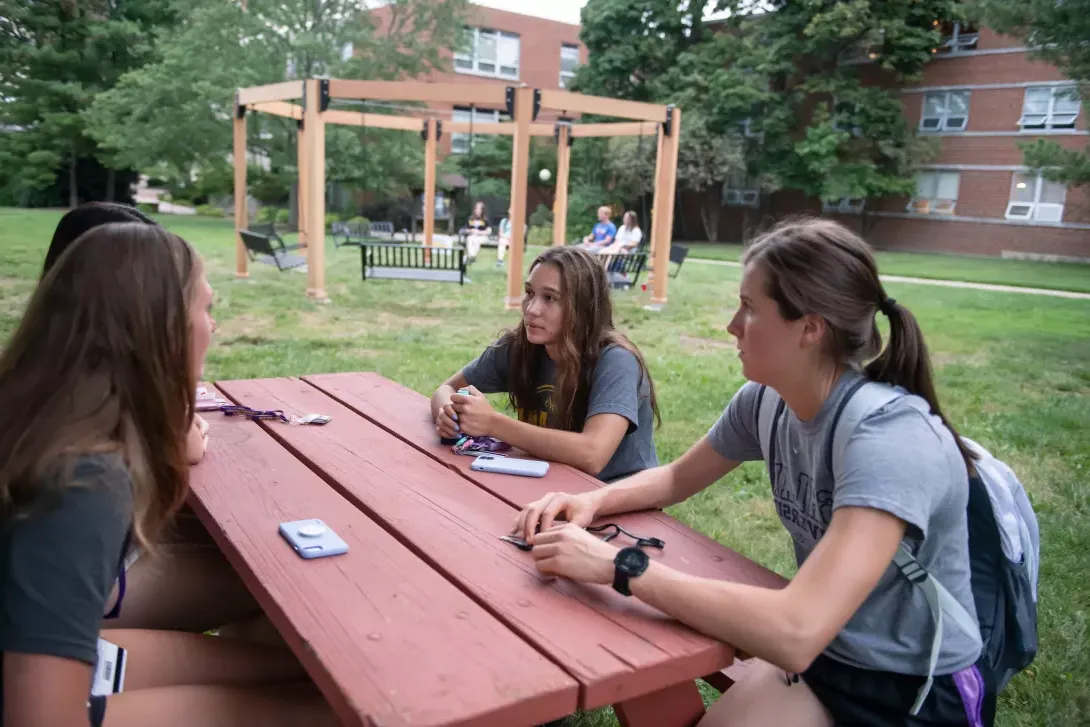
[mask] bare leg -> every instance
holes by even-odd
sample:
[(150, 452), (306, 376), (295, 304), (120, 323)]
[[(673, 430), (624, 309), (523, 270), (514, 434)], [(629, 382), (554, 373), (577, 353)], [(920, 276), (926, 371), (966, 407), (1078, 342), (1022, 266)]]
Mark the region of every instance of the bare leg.
[(212, 685), (197, 685), (164, 687), (124, 692), (108, 697), (104, 727), (145, 727), (150, 724), (159, 727), (250, 727), (255, 724), (264, 727), (336, 727), (339, 723), (319, 693), (309, 684), (272, 687), (235, 687)]
[[(127, 584), (119, 618), (103, 621), (103, 628), (142, 628), (201, 632), (235, 621), (251, 618), (259, 612), (256, 602), (220, 551), (213, 546), (190, 544), (163, 545), (156, 557), (142, 556), (126, 573)], [(117, 597), (117, 585), (106, 608), (111, 608)]]
[(498, 263), (502, 264), (504, 261), (506, 250), (509, 243), (509, 239), (505, 237), (500, 237), (498, 241), (497, 250)]
[(835, 727), (830, 715), (806, 684), (801, 680), (786, 684), (784, 670), (764, 662), (760, 662), (749, 669), (743, 679), (731, 687), (708, 711), (697, 727), (765, 727), (769, 725), (789, 725), (793, 727)]
[(180, 632), (131, 630), (104, 630), (100, 637), (127, 650), (125, 685), (127, 691), (166, 686), (209, 684), (241, 686), (303, 680), (306, 676), (305, 672), (290, 650), (285, 647), (256, 644), (236, 639)]

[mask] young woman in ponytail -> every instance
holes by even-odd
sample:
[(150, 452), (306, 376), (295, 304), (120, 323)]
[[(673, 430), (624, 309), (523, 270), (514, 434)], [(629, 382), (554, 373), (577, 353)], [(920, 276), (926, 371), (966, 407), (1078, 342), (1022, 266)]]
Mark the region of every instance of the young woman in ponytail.
[[(990, 723), (994, 702), (978, 672), (979, 638), (946, 621), (931, 685), (918, 709), (914, 704), (926, 684), (935, 626), (926, 598), (891, 562), (902, 543), (970, 614), (975, 614), (970, 578), (966, 509), (972, 460), (938, 405), (925, 340), (913, 313), (885, 293), (870, 248), (852, 232), (829, 220), (784, 223), (758, 240), (745, 253), (740, 306), (730, 325), (747, 380), (708, 433), (679, 459), (589, 493), (549, 495), (522, 511), (512, 529), (534, 544), (532, 554), (542, 572), (588, 582), (612, 584), (685, 623), (762, 659), (709, 710), (700, 727), (783, 725), (821, 727), (837, 725), (979, 727)], [(670, 506), (698, 493), (746, 461), (765, 460), (763, 442), (772, 454), (773, 494), (780, 519), (792, 537), (800, 570), (783, 590), (773, 590), (690, 576), (601, 540), (582, 529), (600, 516)], [(827, 463), (825, 448), (837, 410), (848, 393), (865, 378), (889, 388), (890, 402), (859, 418), (850, 432), (838, 432), (843, 451)], [(888, 317), (891, 339), (884, 349), (876, 318)], [(782, 399), (774, 437), (770, 422)]]

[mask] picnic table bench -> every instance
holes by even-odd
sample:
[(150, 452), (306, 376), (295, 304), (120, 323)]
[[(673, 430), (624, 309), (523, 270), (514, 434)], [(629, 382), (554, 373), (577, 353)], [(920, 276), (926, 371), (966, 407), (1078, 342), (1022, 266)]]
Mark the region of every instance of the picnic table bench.
[[(426, 397), (375, 374), (336, 374), (295, 378), (221, 382), (216, 388), (226, 399), (255, 408), (283, 410), (287, 415), (328, 414), (333, 420), (321, 427), (208, 415), (212, 430), (208, 455), (191, 473), (194, 509), (345, 725), (512, 727), (538, 725), (583, 710), (613, 704), (624, 727), (679, 727), (695, 725), (704, 712), (694, 680), (732, 665), (735, 650), (609, 588), (541, 577), (528, 554), (498, 538), (509, 530), (520, 507), (551, 491), (587, 491), (603, 483), (570, 467), (553, 463), (546, 478), (534, 479), (470, 471), (471, 457), (457, 455), (437, 441)], [(786, 581), (659, 511), (609, 518), (640, 534), (664, 539), (666, 548), (650, 556), (692, 574), (778, 588)], [(309, 561), (299, 558), (276, 531), (280, 522), (320, 517), (349, 544), (348, 554)]]

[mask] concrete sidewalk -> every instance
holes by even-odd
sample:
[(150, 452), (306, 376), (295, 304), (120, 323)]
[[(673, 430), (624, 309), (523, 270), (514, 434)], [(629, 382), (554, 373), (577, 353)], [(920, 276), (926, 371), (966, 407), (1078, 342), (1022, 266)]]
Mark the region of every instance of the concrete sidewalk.
[[(974, 289), (995, 292), (1001, 292), (1048, 296), (1062, 298), (1082, 300), (1090, 300), (1090, 293), (1013, 286), (983, 283), (979, 283), (889, 275), (880, 275), (883, 282), (914, 284), (967, 289)], [(691, 262), (737, 268), (742, 267), (740, 263), (731, 261), (715, 260), (689, 257), (686, 262)]]

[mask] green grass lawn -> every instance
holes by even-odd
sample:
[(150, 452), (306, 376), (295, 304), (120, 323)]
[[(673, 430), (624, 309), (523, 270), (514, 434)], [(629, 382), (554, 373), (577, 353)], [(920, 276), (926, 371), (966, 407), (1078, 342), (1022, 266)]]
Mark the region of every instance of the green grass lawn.
[[(1044, 263), (978, 256), (932, 254), (894, 251), (880, 251), (876, 254), (881, 274), (1038, 288), (1090, 293), (1090, 264), (1066, 263)], [(718, 260), (738, 261), (743, 249), (742, 245), (726, 243), (683, 243), (691, 247), (689, 257)]]
[[(1090, 710), (1090, 636), (1087, 625), (1090, 602), (1090, 418), (1090, 302), (891, 283), (889, 292), (916, 314), (928, 336), (945, 409), (960, 430), (985, 445), (1014, 468), (1030, 492), (1041, 522), (1040, 655), (1001, 697), (1001, 727), (1066, 727), (1085, 723)], [(425, 394), (471, 358), (518, 315), (501, 308), (505, 277), (487, 249), (472, 271), (473, 282), (464, 286), (392, 281), (360, 281), (358, 250), (329, 248), (327, 289), (332, 301), (324, 306), (305, 299), (306, 276), (254, 264), (249, 280), (233, 279), (234, 244), (230, 221), (164, 217), (164, 223), (194, 244), (204, 255), (215, 294), (219, 330), (209, 355), (208, 376), (217, 379), (283, 376), (338, 371), (376, 371)], [(743, 379), (726, 326), (734, 311), (740, 270), (723, 266), (689, 265), (670, 284), (669, 305), (659, 314), (643, 310), (641, 294), (616, 292), (616, 323), (643, 349), (658, 388), (665, 423), (655, 437), (661, 459), (671, 461), (708, 430)], [(725, 544), (789, 577), (794, 568), (789, 541), (775, 514), (762, 466), (751, 464), (671, 511), (674, 515)], [(22, 313), (59, 213), (0, 210), (0, 340), (6, 340)], [(1008, 282), (992, 279), (992, 265), (1011, 266), (1035, 286), (1058, 281), (1064, 266), (955, 258), (961, 278)], [(603, 727), (616, 724), (608, 710), (569, 718), (567, 727)], [(886, 271), (919, 275), (948, 258), (903, 256), (924, 261), (916, 270), (890, 270)], [(1080, 268), (1085, 289), (1090, 268)]]

